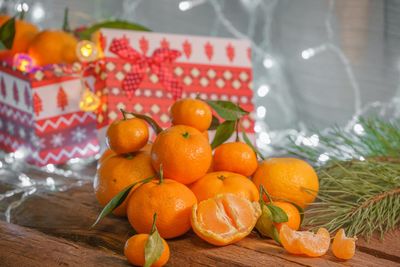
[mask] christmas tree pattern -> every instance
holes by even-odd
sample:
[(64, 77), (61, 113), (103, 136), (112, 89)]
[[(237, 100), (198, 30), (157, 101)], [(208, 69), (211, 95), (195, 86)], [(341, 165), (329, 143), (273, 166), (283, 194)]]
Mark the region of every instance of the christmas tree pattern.
[(2, 75), (0, 82), (0, 91), (3, 98), (4, 99), (5, 99), (7, 95), (6, 91), (6, 87), (5, 83), (4, 78)]
[(13, 87), (13, 95), (15, 103), (18, 104), (19, 100), (19, 94), (17, 85), (15, 81), (14, 80)]
[(39, 115), (43, 110), (42, 101), (40, 97), (37, 93), (34, 93), (33, 98), (33, 109), (36, 116), (40, 116)]
[(60, 87), (57, 94), (57, 106), (63, 111), (64, 111), (66, 106), (68, 106), (68, 98), (63, 88), (64, 87)]

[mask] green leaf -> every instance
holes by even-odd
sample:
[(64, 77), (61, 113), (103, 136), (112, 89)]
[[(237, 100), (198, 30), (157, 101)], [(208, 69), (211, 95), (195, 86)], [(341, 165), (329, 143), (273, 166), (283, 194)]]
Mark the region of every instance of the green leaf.
[(217, 127), (216, 133), (214, 138), (211, 144), (211, 146), (213, 149), (220, 145), (230, 138), (234, 132), (235, 130), (235, 121), (225, 121)]
[(71, 29), (69, 23), (69, 11), (68, 6), (66, 9), (65, 7), (64, 14), (63, 25), (62, 27), (63, 31), (67, 32), (71, 32)]
[(101, 219), (102, 219), (123, 203), (126, 198), (129, 194), (130, 190), (135, 186), (140, 183), (146, 183), (151, 181), (154, 177), (154, 176), (147, 178), (134, 183), (128, 186), (111, 199), (103, 209), (91, 227), (92, 228), (97, 224), (99, 223)]
[(209, 100), (207, 101), (206, 101), (216, 112), (220, 117), (226, 120), (233, 121), (235, 121), (239, 119), (243, 116), (249, 114), (249, 112), (243, 109), (237, 105), (229, 101), (217, 100), (218, 101)]
[(220, 121), (219, 120), (216, 116), (212, 115), (212, 121), (210, 127), (209, 126), (208, 130), (216, 130), (219, 125), (220, 125)]
[(92, 34), (101, 28), (102, 28), (123, 29), (141, 31), (151, 31), (150, 29), (139, 24), (133, 23), (126, 21), (118, 20), (114, 20), (116, 21), (102, 21), (104, 22), (97, 23), (86, 29), (85, 30), (76, 32), (80, 39), (90, 40), (92, 36)]
[(13, 17), (6, 21), (0, 28), (0, 42), (3, 44), (1, 45), (7, 49), (11, 49), (13, 45), (15, 34), (15, 17)]
[(0, 52), (2, 50), (6, 50), (7, 49), (5, 45), (4, 45), (2, 41), (0, 41)]
[(156, 222), (157, 214), (155, 213), (153, 218), (153, 222), (152, 229), (145, 246), (145, 262), (144, 266), (146, 267), (150, 267), (151, 266), (160, 258), (162, 254), (164, 249), (164, 245), (156, 227)]
[(288, 221), (288, 217), (285, 211), (279, 207), (272, 204), (267, 204), (267, 206), (271, 212), (272, 214), (272, 218), (273, 222), (278, 223), (286, 222)]
[(265, 159), (264, 157), (259, 150), (255, 147), (253, 145), (245, 132), (244, 130), (242, 133), (242, 137), (246, 144), (250, 146), (255, 153), (263, 160)]
[(258, 220), (255, 226), (257, 230), (262, 236), (266, 236), (272, 238), (277, 242), (280, 244), (279, 234), (273, 222), (272, 216), (273, 216), (270, 210), (267, 206), (266, 204), (261, 204), (262, 212), (262, 214)]

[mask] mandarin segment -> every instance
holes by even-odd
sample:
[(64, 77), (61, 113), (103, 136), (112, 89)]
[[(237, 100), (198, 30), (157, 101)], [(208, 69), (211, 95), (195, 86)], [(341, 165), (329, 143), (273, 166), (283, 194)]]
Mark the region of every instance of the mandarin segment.
[(222, 194), (212, 198), (202, 201), (198, 204), (194, 205), (192, 211), (191, 223), (194, 231), (200, 238), (211, 244), (218, 246), (224, 246), (239, 241), (248, 235), (254, 227), (261, 213), (261, 209), (258, 202), (251, 202), (247, 199), (233, 194)]
[(305, 255), (311, 257), (318, 257), (324, 255), (328, 251), (330, 243), (330, 236), (328, 231), (324, 228), (320, 228), (316, 234), (308, 231), (297, 231), (293, 230), (285, 224), (283, 224), (280, 231), (279, 236), (281, 242), (286, 251), (292, 254), (300, 254)]
[(355, 252), (356, 245), (355, 243), (357, 239), (356, 237), (352, 238), (346, 237), (344, 229), (339, 229), (336, 234), (333, 241), (332, 246), (332, 251), (333, 253), (337, 258), (346, 260), (350, 259), (354, 256)]
[(242, 142), (233, 142), (227, 143), (221, 145), (216, 148), (213, 157), (214, 171), (228, 171), (237, 173), (241, 174), (245, 176), (250, 176), (256, 171), (258, 164), (256, 155), (252, 148), (246, 144)]
[(302, 160), (294, 158), (272, 158), (262, 162), (257, 169), (253, 176), (253, 181), (258, 188), (262, 184), (272, 197), (273, 199), (289, 201), (294, 203), (303, 208), (304, 208), (314, 201), (319, 189), (319, 184), (318, 177), (314, 169), (306, 162)]
[(106, 135), (106, 140), (109, 146), (115, 153), (119, 154), (123, 154), (135, 152), (143, 148), (147, 144), (149, 137), (149, 131), (146, 122), (141, 119), (135, 118), (125, 119), (118, 120), (114, 122), (108, 127)]
[(242, 175), (230, 172), (223, 172), (214, 172), (208, 173), (204, 176), (191, 185), (190, 188), (194, 193), (199, 201), (205, 200), (209, 198), (214, 197), (219, 194), (230, 193), (236, 194), (236, 195), (247, 198), (251, 201), (258, 201), (259, 197), (258, 191), (256, 187), (252, 181), (246, 177)]
[(185, 125), (193, 127), (202, 132), (206, 131), (210, 127), (212, 120), (212, 113), (211, 109), (208, 104), (201, 100), (195, 99), (191, 99), (182, 99), (175, 102), (172, 106), (170, 111), (173, 125)]
[(128, 219), (133, 228), (139, 233), (150, 233), (152, 225), (152, 219), (155, 212), (157, 216), (156, 226), (160, 235), (166, 239), (180, 236), (187, 232), (191, 228), (190, 219), (192, 206), (197, 203), (196, 196), (184, 185), (171, 179), (164, 179), (160, 184), (160, 180), (154, 180), (148, 183), (142, 185), (133, 192), (130, 197), (127, 208)]
[[(151, 165), (150, 153), (142, 151), (144, 152), (138, 152), (130, 156), (116, 155), (111, 156), (100, 165), (94, 180), (94, 189), (96, 197), (100, 205), (104, 206), (116, 195), (125, 188), (133, 183), (150, 177), (156, 174)], [(119, 216), (126, 216), (126, 206), (129, 196), (120, 206), (113, 211), (113, 214)], [(133, 191), (132, 189), (130, 195)]]
[(153, 144), (151, 152), (153, 167), (158, 170), (162, 164), (165, 178), (173, 179), (184, 184), (189, 184), (194, 182), (206, 174), (210, 166), (212, 158), (212, 153), (210, 145), (201, 132), (192, 127), (181, 125), (174, 126), (163, 131), (159, 134)]
[[(144, 266), (145, 262), (145, 247), (148, 240), (149, 236), (148, 234), (137, 234), (128, 239), (125, 244), (124, 249), (124, 254), (130, 263), (137, 266)], [(163, 246), (164, 248), (162, 253), (160, 257), (157, 261), (153, 263), (152, 267), (157, 267), (164, 266), (168, 262), (170, 255), (170, 250), (168, 245), (166, 241), (162, 239)]]

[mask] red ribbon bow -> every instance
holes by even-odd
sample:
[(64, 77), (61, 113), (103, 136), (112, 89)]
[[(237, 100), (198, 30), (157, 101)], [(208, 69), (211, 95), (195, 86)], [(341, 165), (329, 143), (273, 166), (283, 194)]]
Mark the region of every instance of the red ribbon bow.
[(148, 68), (150, 68), (151, 72), (157, 75), (160, 83), (170, 92), (172, 93), (174, 99), (180, 98), (183, 90), (182, 86), (178, 80), (173, 75), (171, 68), (171, 64), (181, 55), (180, 51), (167, 48), (162, 48), (156, 49), (150, 57), (145, 56), (130, 46), (128, 39), (125, 37), (120, 38), (115, 38), (111, 43), (109, 50), (121, 58), (132, 63), (132, 71), (126, 75), (122, 83), (122, 87), (127, 93), (129, 98), (139, 86), (143, 80), (146, 74)]

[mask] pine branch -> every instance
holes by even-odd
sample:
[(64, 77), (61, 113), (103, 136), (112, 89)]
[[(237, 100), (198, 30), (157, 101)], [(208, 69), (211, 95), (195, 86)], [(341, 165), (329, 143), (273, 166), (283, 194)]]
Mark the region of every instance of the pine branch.
[(377, 160), (359, 161), (354, 160), (346, 162), (332, 162), (327, 166), (323, 167), (318, 170), (321, 186), (317, 201), (310, 206), (305, 215), (305, 225), (314, 228), (321, 227), (325, 227), (332, 232), (344, 227), (349, 236), (356, 235), (360, 235), (369, 238), (376, 230), (383, 238), (383, 234), (399, 226), (400, 220), (400, 166), (398, 163), (375, 161)]

